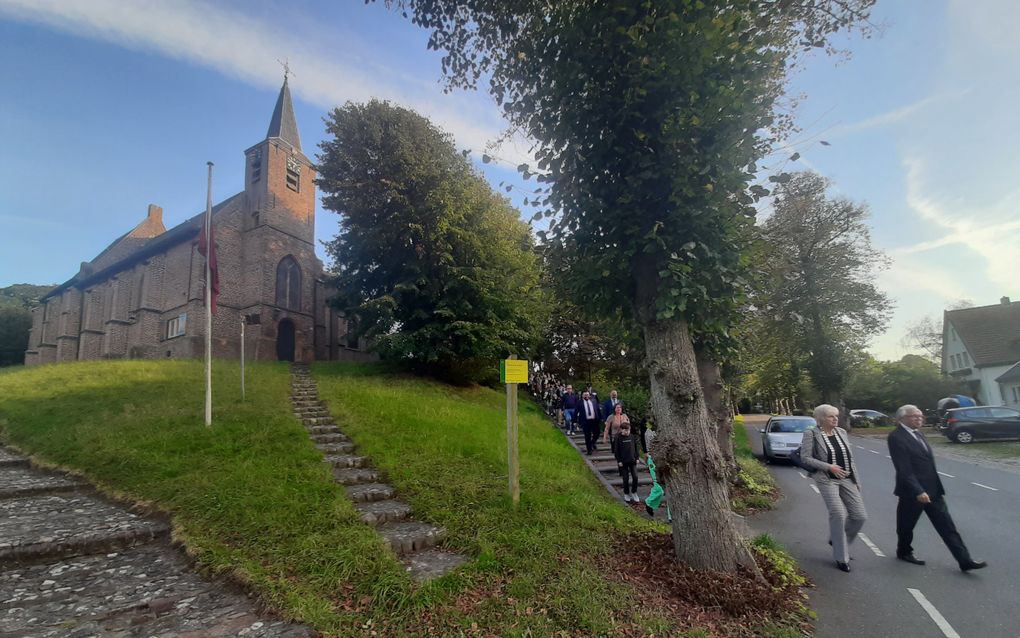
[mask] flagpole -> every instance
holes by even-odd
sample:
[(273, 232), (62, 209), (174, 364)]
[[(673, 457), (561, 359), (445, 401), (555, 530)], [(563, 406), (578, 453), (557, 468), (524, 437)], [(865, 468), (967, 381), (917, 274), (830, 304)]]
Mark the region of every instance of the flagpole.
[(212, 345), (212, 289), (210, 257), (213, 252), (211, 230), (212, 200), (212, 178), (213, 162), (208, 162), (207, 208), (204, 222), (205, 226), (205, 235), (207, 243), (205, 265), (205, 364), (205, 380), (206, 384), (205, 401), (205, 426), (210, 427), (212, 423), (212, 386), (211, 377), (212, 355), (211, 349)]

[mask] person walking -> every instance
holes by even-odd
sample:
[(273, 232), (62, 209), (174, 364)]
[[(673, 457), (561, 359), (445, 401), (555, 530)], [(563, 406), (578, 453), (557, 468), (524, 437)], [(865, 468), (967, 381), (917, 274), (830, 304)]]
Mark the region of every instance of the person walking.
[(612, 415), (616, 406), (617, 405), (622, 403), (618, 397), (618, 393), (615, 389), (610, 392), (610, 398), (603, 402), (602, 407), (602, 413), (605, 415)]
[(956, 528), (948, 509), (944, 496), (945, 490), (937, 471), (931, 446), (919, 429), (924, 423), (924, 415), (918, 407), (909, 404), (900, 407), (895, 414), (899, 425), (887, 436), (887, 445), (896, 473), (894, 493), (898, 498), (896, 522), (897, 540), (897, 558), (908, 563), (924, 565), (925, 561), (916, 557), (912, 549), (913, 532), (922, 512), (926, 514), (939, 535), (957, 561), (961, 570), (966, 572), (987, 567), (986, 561), (973, 559)]
[(576, 427), (575, 414), (580, 402), (578, 397), (574, 392), (572, 386), (568, 384), (561, 400), (561, 406), (568, 434), (574, 434)]
[(629, 428), (630, 424), (629, 417), (623, 413), (623, 407), (622, 403), (617, 403), (609, 414), (605, 421), (605, 425), (602, 437), (603, 443), (610, 443), (610, 449), (615, 452), (616, 446), (616, 440), (620, 433), (622, 427), (625, 423)]
[(625, 502), (641, 503), (637, 493), (638, 487), (638, 477), (636, 471), (636, 465), (639, 458), (637, 439), (632, 433), (629, 422), (624, 422), (620, 429), (613, 452), (618, 464), (619, 471), (623, 482), (624, 498)]
[(589, 456), (597, 446), (598, 429), (601, 422), (599, 405), (596, 400), (592, 398), (589, 392), (585, 391), (582, 396), (581, 404), (577, 411), (577, 417), (580, 421), (585, 441), (586, 452)]
[(855, 540), (867, 517), (860, 489), (860, 477), (851, 450), (846, 431), (838, 426), (839, 409), (827, 404), (815, 408), (814, 415), (818, 428), (810, 428), (804, 432), (799, 452), (803, 463), (814, 470), (814, 480), (829, 512), (829, 541), (837, 568), (849, 573), (849, 545)]

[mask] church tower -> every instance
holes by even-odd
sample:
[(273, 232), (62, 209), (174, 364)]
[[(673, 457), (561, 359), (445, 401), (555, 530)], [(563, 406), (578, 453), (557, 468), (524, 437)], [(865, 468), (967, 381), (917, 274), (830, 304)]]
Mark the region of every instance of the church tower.
[(243, 266), (244, 288), (250, 294), (241, 314), (258, 316), (261, 328), (259, 356), (284, 360), (309, 361), (315, 359), (316, 313), (323, 304), (317, 282), (321, 279), (322, 265), (314, 253), (315, 172), (312, 163), (302, 150), (286, 72), (265, 139), (245, 151), (245, 218), (243, 224)]

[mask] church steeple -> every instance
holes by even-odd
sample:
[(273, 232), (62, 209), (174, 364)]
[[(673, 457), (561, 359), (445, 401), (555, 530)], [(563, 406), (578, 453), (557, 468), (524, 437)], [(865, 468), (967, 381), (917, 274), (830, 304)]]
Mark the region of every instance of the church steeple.
[(267, 138), (278, 138), (288, 143), (297, 150), (301, 151), (300, 139), (287, 80), (287, 74), (285, 73), (284, 82), (281, 88), (267, 133)]

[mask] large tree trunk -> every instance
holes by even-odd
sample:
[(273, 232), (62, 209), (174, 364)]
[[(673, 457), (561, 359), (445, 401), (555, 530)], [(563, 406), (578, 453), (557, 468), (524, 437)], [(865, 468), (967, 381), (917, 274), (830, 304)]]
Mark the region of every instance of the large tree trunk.
[(650, 320), (643, 325), (651, 389), (651, 405), (658, 432), (653, 445), (653, 453), (673, 516), (673, 541), (678, 559), (695, 569), (733, 572), (742, 567), (756, 575), (760, 575), (749, 549), (733, 524), (729, 497), (728, 464), (718, 445), (715, 428), (709, 419), (692, 341), (687, 324), (678, 320)]
[(698, 375), (704, 396), (708, 417), (715, 430), (717, 443), (725, 462), (725, 468), (727, 472), (726, 481), (732, 481), (739, 472), (739, 467), (736, 462), (734, 455), (732, 435), (733, 431), (733, 417), (726, 400), (724, 383), (720, 366), (704, 348), (695, 348)]

